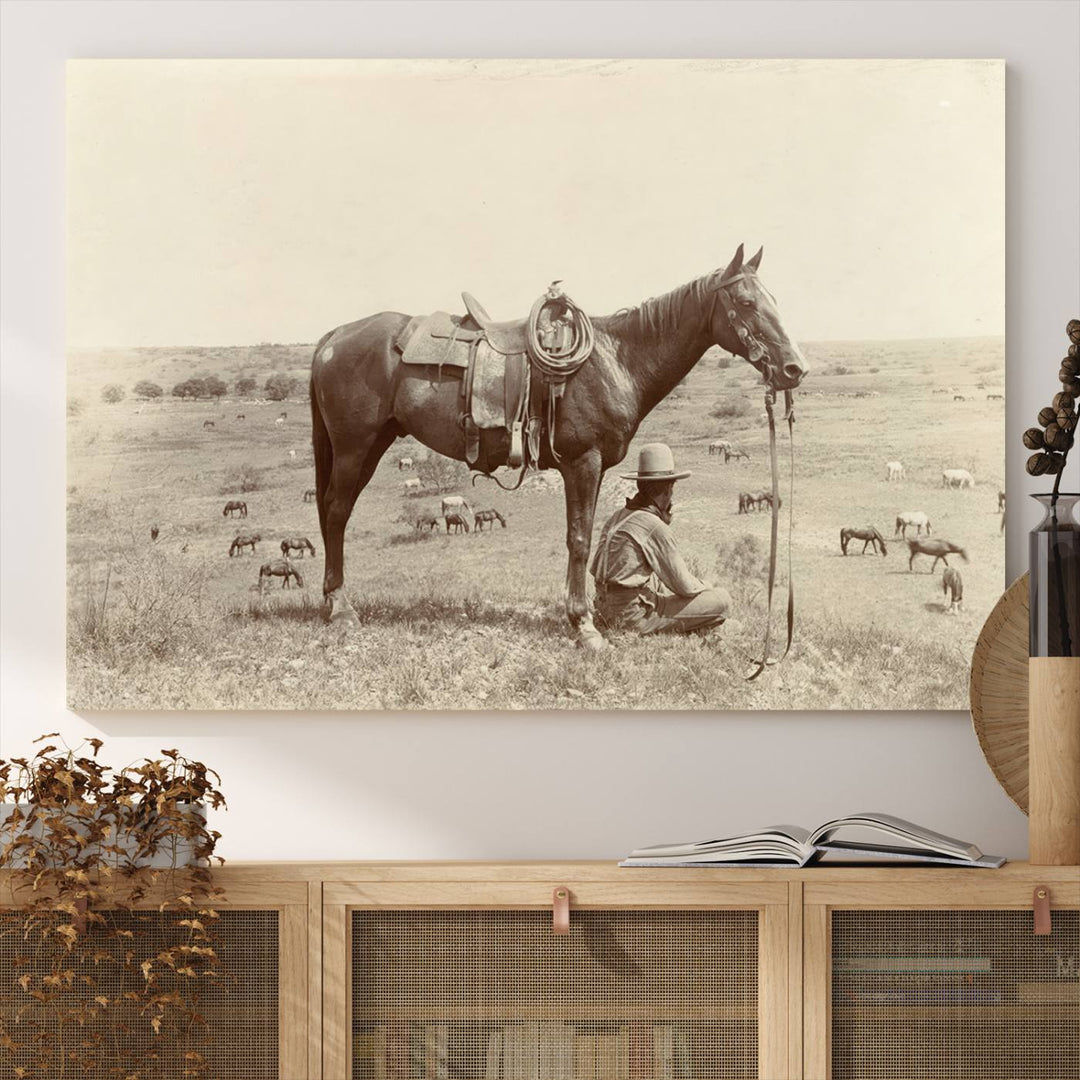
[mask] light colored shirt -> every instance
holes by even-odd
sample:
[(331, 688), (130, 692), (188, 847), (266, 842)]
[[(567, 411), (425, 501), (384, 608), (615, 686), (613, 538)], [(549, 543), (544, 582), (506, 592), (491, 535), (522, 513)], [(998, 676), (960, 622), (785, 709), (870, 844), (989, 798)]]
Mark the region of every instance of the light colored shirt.
[(646, 586), (654, 575), (665, 588), (677, 596), (694, 597), (709, 587), (692, 573), (678, 550), (676, 539), (670, 527), (654, 510), (624, 507), (611, 516), (605, 524), (590, 570), (598, 586), (610, 583), (629, 588)]

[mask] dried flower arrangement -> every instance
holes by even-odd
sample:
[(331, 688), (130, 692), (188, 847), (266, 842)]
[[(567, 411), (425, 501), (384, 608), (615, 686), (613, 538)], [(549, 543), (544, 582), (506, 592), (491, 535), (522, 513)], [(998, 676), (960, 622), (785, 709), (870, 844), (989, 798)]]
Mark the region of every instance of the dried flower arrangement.
[(1031, 427), (1023, 433), (1024, 446), (1036, 452), (1029, 457), (1026, 466), (1029, 475), (1055, 474), (1054, 493), (1056, 497), (1069, 450), (1073, 444), (1077, 420), (1077, 402), (1080, 397), (1080, 359), (1077, 354), (1080, 343), (1080, 319), (1073, 319), (1068, 322), (1066, 330), (1070, 343), (1066, 357), (1062, 360), (1058, 375), (1063, 388), (1054, 397), (1050, 406), (1043, 408), (1038, 415), (1039, 427)]
[(0, 1044), (14, 1077), (156, 1080), (208, 1077), (211, 1065), (203, 1052), (207, 1024), (199, 1009), (200, 995), (224, 978), (214, 936), (215, 904), (222, 898), (209, 873), (220, 834), (207, 828), (204, 809), (225, 807), (216, 772), (171, 750), (115, 770), (98, 761), (102, 740), (93, 739), (74, 749), (48, 742), (29, 758), (0, 759), (0, 800), (7, 812), (0, 826)]

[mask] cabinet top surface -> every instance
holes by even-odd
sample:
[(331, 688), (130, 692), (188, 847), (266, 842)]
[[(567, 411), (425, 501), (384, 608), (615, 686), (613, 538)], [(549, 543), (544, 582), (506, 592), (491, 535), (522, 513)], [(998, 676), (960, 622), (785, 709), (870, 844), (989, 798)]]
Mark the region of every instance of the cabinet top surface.
[(862, 881), (915, 882), (922, 883), (971, 880), (982, 883), (1055, 882), (1080, 884), (1080, 866), (1034, 866), (1024, 861), (1010, 862), (995, 870), (970, 868), (914, 866), (839, 866), (800, 868), (621, 868), (613, 861), (585, 860), (561, 861), (347, 861), (317, 862), (293, 861), (232, 861), (215, 874), (252, 880), (367, 882), (468, 882), (493, 881), (516, 882), (648, 882), (669, 884), (814, 882), (821, 883), (848, 883)]

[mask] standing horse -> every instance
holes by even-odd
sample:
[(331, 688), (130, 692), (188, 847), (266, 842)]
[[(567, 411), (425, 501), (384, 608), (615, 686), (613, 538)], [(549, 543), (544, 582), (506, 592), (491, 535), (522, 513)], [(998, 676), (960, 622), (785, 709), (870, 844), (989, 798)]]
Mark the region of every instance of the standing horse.
[(948, 568), (947, 554), (958, 554), (965, 562), (969, 561), (966, 550), (954, 543), (943, 539), (934, 539), (920, 538), (906, 540), (910, 551), (909, 564), (909, 572), (913, 569), (914, 558), (919, 554), (933, 556), (934, 560), (931, 569), (931, 575), (936, 569), (937, 562), (941, 560)]
[(496, 508), (477, 511), (474, 516), (476, 533), (483, 532), (483, 523), (488, 523), (491, 529), (494, 529), (494, 524), (497, 520), (502, 528), (506, 529), (506, 519)]
[[(557, 468), (563, 477), (566, 503), (568, 563), (565, 607), (572, 631), (585, 647), (603, 648), (606, 644), (593, 624), (586, 592), (586, 571), (598, 494), (604, 473), (623, 460), (643, 418), (681, 381), (714, 344), (745, 359), (760, 372), (771, 393), (797, 388), (807, 369), (806, 360), (783, 326), (775, 300), (757, 277), (762, 251), (745, 261), (741, 244), (729, 265), (615, 315), (593, 319), (594, 347), (585, 364), (568, 378), (551, 435), (553, 450), (542, 439), (538, 468)], [(311, 398), (318, 511), (327, 555), (324, 586), (332, 621), (355, 625), (358, 620), (344, 593), (344, 531), (356, 500), (392, 442), (407, 433), (435, 452), (460, 461), (467, 453), (460, 423), (461, 380), (437, 368), (402, 365), (393, 344), (411, 319), (407, 314), (383, 312), (337, 328), (318, 341), (312, 361)], [(505, 430), (482, 431), (476, 469), (488, 474), (506, 462), (510, 446)]]
[(865, 554), (867, 546), (872, 545), (872, 550), (877, 553), (879, 546), (882, 555), (887, 556), (886, 544), (882, 535), (875, 527), (868, 525), (861, 528), (846, 527), (841, 530), (840, 539), (843, 555), (846, 556), (849, 542), (853, 539), (864, 540), (862, 554)]
[(232, 516), (237, 512), (240, 517), (247, 518), (247, 507), (246, 502), (237, 500), (230, 500), (225, 505), (221, 516)]
[(906, 537), (906, 528), (911, 527), (916, 527), (918, 536), (922, 536), (924, 528), (927, 535), (931, 535), (931, 526), (927, 515), (923, 512), (905, 511), (897, 515), (895, 526), (895, 538)]
[(963, 583), (961, 574), (957, 569), (950, 567), (944, 571), (942, 581), (942, 592), (948, 595), (951, 590), (950, 605), (947, 614), (954, 615), (963, 610)]
[(282, 578), (282, 588), (290, 587), (291, 579), (295, 578), (297, 586), (303, 588), (303, 581), (299, 571), (295, 569), (287, 559), (275, 559), (261, 565), (259, 575), (259, 589), (263, 589), (273, 576), (278, 576)]
[(305, 537), (293, 537), (282, 540), (280, 546), (283, 558), (290, 558), (290, 551), (298, 551), (300, 559), (304, 557), (305, 551), (309, 551), (313, 557), (316, 555), (316, 550), (310, 540)]

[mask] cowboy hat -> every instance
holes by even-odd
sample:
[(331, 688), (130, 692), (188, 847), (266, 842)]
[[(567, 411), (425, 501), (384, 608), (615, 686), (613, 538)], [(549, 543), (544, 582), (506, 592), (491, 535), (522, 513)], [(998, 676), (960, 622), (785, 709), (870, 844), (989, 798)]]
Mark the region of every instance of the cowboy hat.
[(621, 474), (624, 479), (640, 481), (672, 481), (686, 478), (692, 475), (690, 471), (676, 472), (672, 450), (665, 443), (652, 443), (642, 446), (639, 452), (637, 473)]

